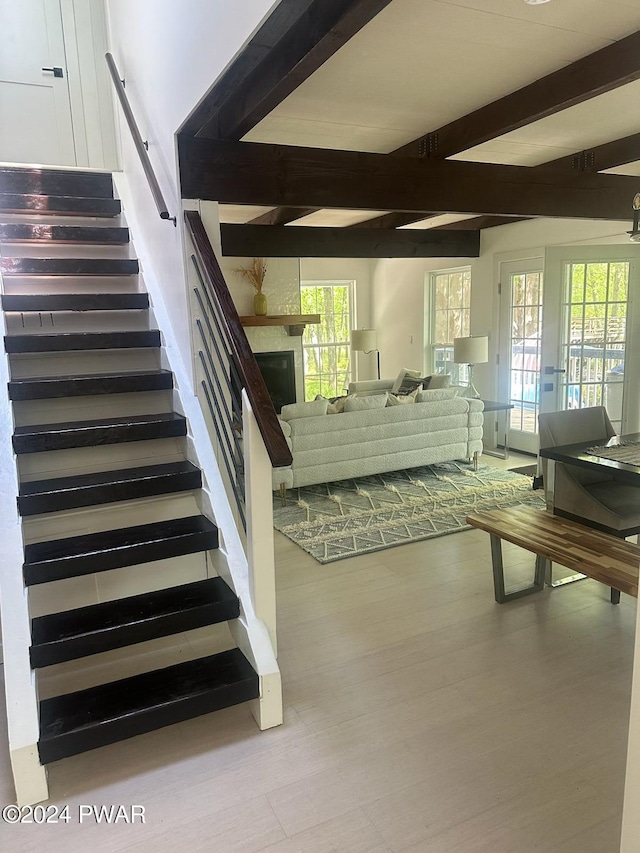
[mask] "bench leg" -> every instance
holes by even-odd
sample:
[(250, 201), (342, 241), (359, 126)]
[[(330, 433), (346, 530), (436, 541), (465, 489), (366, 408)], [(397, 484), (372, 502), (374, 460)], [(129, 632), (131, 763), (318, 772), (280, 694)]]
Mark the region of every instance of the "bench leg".
[(610, 599), (612, 604), (616, 605), (620, 603), (620, 596), (621, 594), (619, 590), (612, 588), (610, 590)]
[(533, 584), (514, 588), (508, 592), (505, 591), (504, 569), (502, 556), (501, 539), (496, 535), (490, 533), (495, 598), (496, 602), (502, 603), (543, 590), (547, 559), (538, 555), (536, 557), (535, 570)]

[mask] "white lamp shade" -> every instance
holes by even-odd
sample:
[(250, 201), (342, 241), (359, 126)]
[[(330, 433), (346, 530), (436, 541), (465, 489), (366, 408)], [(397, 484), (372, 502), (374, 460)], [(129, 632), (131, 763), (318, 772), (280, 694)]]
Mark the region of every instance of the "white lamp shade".
[(357, 329), (351, 330), (351, 349), (356, 351), (367, 352), (367, 353), (377, 349), (377, 337), (376, 330), (372, 329)]
[(488, 336), (469, 336), (467, 337), (454, 338), (454, 355), (453, 362), (459, 364), (478, 364), (488, 362)]

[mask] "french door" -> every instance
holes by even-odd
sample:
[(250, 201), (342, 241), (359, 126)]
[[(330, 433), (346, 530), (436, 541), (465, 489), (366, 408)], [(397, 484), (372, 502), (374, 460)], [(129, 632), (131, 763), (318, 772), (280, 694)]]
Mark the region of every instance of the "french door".
[(502, 389), (503, 397), (512, 403), (510, 445), (514, 449), (535, 453), (538, 447), (537, 415), (541, 412), (604, 405), (616, 430), (621, 433), (640, 431), (640, 393), (637, 370), (631, 366), (640, 364), (640, 300), (631, 298), (639, 286), (640, 246), (610, 246), (564, 247), (547, 249), (543, 260), (503, 264), (501, 303), (501, 375), (506, 386)]

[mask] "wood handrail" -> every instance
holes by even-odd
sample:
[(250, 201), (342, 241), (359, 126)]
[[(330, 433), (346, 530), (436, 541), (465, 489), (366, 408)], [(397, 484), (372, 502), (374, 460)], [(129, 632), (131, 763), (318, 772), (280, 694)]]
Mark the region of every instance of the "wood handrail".
[(147, 143), (143, 140), (134, 117), (124, 86), (111, 52), (106, 52), (105, 57), (116, 92), (130, 131), (153, 197), (161, 219), (173, 221), (175, 227), (177, 223), (176, 217), (171, 217), (155, 174), (147, 150)]
[(198, 211), (186, 210), (184, 216), (202, 273), (219, 310), (219, 321), (224, 329), (237, 370), (247, 394), (273, 468), (291, 465), (292, 455), (278, 421), (276, 413), (261, 373), (240, 322), (238, 314), (226, 284), (224, 277)]

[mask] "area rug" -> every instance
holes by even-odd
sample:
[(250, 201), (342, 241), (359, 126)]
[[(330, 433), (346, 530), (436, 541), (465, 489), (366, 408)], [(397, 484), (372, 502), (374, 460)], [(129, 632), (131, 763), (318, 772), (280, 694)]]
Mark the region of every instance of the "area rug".
[(532, 490), (530, 481), (518, 474), (484, 465), (474, 472), (472, 464), (453, 462), (287, 490), (286, 506), (282, 505), (278, 494), (274, 498), (274, 526), (322, 564), (470, 529), (465, 520), (469, 513), (500, 507), (523, 505), (544, 507), (543, 492)]

